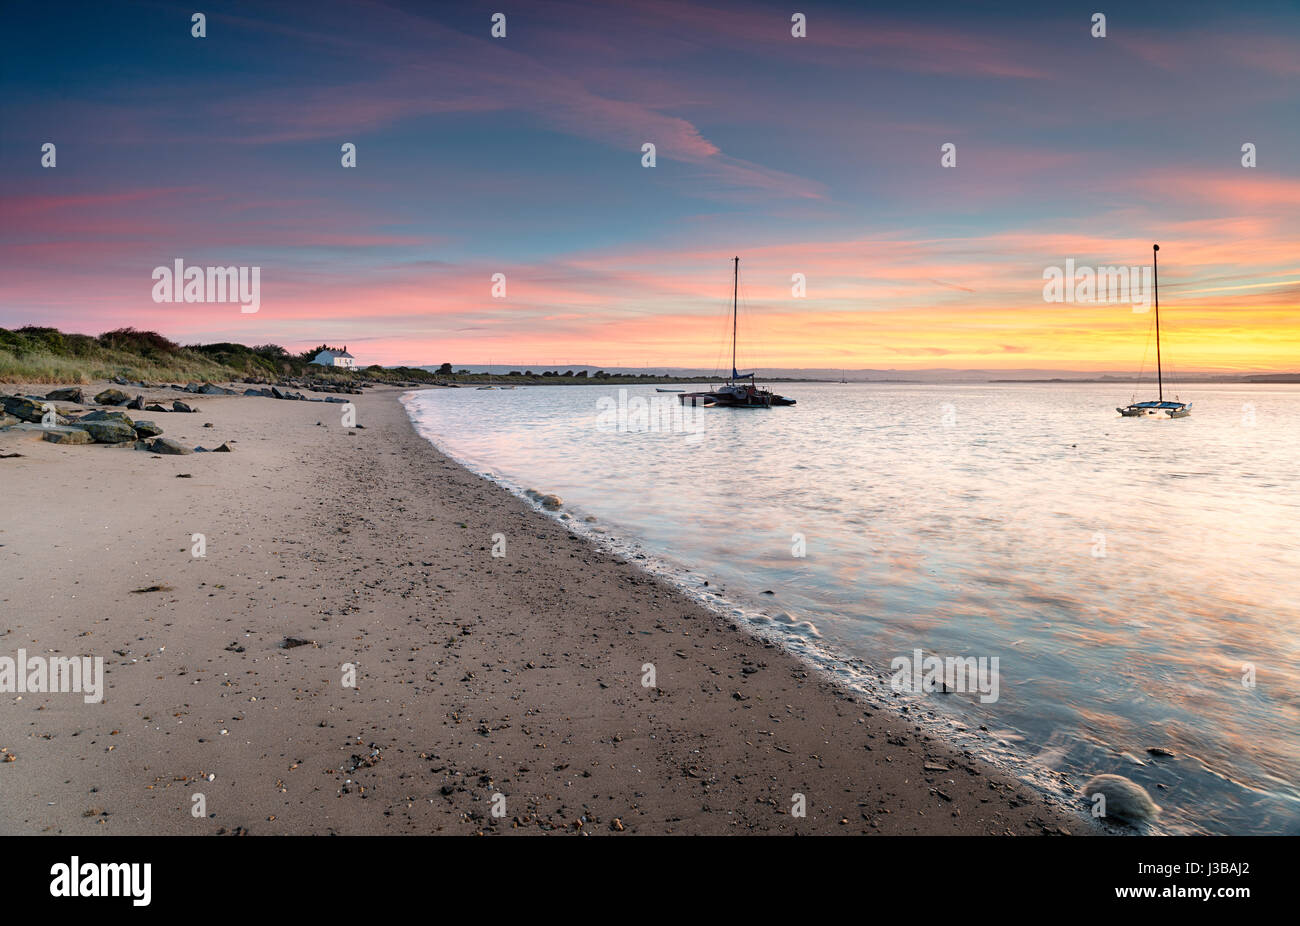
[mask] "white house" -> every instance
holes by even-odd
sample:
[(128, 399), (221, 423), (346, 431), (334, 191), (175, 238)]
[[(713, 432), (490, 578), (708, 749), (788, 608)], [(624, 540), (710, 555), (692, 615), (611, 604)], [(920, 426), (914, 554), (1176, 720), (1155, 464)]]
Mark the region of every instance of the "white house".
[(330, 350), (322, 350), (310, 363), (339, 368), (351, 368), (355, 366), (354, 357), (347, 350), (346, 345), (342, 351)]

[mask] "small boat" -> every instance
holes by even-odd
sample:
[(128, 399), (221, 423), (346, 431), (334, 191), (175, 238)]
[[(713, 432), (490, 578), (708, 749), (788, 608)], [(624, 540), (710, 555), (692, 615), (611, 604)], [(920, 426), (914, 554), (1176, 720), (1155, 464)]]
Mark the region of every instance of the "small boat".
[(679, 398), (683, 405), (706, 407), (752, 408), (766, 408), (776, 406), (792, 406), (796, 404), (796, 400), (775, 394), (768, 390), (759, 388), (755, 382), (755, 373), (739, 374), (736, 367), (736, 341), (738, 310), (738, 275), (739, 257), (735, 257), (733, 276), (733, 305), (732, 368), (731, 375), (726, 384), (713, 391), (681, 394)]
[(684, 393), (686, 390), (678, 389), (672, 389), (656, 388), (655, 392), (662, 393)]
[(1157, 353), (1158, 399), (1154, 401), (1132, 402), (1127, 406), (1116, 409), (1122, 417), (1152, 417), (1173, 419), (1190, 416), (1192, 404), (1175, 401), (1166, 401), (1163, 397), (1163, 380), (1160, 343), (1157, 256), (1159, 245), (1153, 243), (1153, 285), (1155, 297), (1155, 334)]
[(516, 387), (513, 385), (497, 385), (494, 383), (491, 364), (489, 364), (488, 379), (489, 381), (487, 385), (483, 385), (475, 388), (481, 390), (511, 390)]

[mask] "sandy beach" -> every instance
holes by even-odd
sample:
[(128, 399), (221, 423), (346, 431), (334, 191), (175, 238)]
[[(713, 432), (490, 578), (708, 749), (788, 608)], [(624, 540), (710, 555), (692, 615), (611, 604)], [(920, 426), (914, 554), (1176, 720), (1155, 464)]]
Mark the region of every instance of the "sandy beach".
[[(103, 703), (87, 704), (78, 694), (2, 694), (0, 832), (7, 834), (448, 834), (569, 832), (603, 834), (1085, 834), (1093, 827), (888, 713), (852, 699), (799, 661), (710, 613), (630, 564), (611, 558), (505, 491), (448, 460), (414, 432), (394, 387), (355, 396), (357, 428), (341, 426), (339, 405), (232, 396), (186, 396), (198, 414), (147, 414), (174, 440), (213, 447), (228, 441), (233, 453), (166, 456), (103, 445), (73, 446), (45, 442), (38, 431), (0, 431), (0, 469), (7, 492), (0, 527), (0, 654), (101, 655), (107, 675)], [(642, 687), (644, 664), (654, 665), (657, 687)], [(506, 556), (492, 557), (493, 534), (505, 536)], [(795, 794), (806, 796), (806, 817), (790, 813)], [(148, 390), (145, 401), (176, 398), (174, 391)], [(206, 554), (194, 557), (194, 534), (202, 534)], [(6, 386), (5, 392), (49, 391), (46, 387)], [(200, 793), (206, 814), (191, 812)]]

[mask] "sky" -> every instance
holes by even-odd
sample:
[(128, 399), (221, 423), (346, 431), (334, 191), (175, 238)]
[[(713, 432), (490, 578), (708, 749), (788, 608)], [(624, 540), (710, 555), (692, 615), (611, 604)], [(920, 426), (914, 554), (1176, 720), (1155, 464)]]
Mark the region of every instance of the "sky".
[[(208, 3), (6, 4), (0, 47), (0, 326), (42, 325), (91, 334), (130, 325), (182, 341), (346, 345), (360, 363), (726, 367), (733, 256), (740, 256), (740, 365), (767, 368), (1134, 370), (1148, 351), (1151, 316), (1126, 302), (1044, 300), (1048, 268), (1148, 265), (1159, 241), (1162, 351), (1182, 371), (1300, 370), (1300, 3), (1017, 4), (589, 3)], [(154, 268), (183, 265), (260, 267), (258, 311), (227, 302), (155, 302)], [(206, 15), (206, 36), (192, 36), (194, 6)], [(1095, 8), (1106, 11), (1105, 37), (1093, 36)], [(806, 37), (792, 36), (792, 13), (806, 16)], [(342, 166), (344, 143), (356, 145), (356, 167)], [(495, 12), (505, 14), (505, 37), (491, 36)], [(44, 144), (55, 144), (55, 166), (42, 166)], [(942, 166), (943, 145), (955, 145), (955, 166)], [(1243, 144), (1254, 145), (1255, 167), (1243, 167)], [(644, 166), (644, 144), (655, 145), (655, 166)]]

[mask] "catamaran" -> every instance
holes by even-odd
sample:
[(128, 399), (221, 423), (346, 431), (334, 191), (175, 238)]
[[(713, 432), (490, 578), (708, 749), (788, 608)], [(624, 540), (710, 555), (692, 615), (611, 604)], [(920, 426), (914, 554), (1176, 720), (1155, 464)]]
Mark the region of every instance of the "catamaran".
[(493, 377), (491, 364), (490, 362), (488, 373), (488, 384), (477, 387), (480, 390), (512, 390), (516, 388), (514, 384), (508, 384), (496, 385)]
[(1192, 404), (1175, 401), (1166, 401), (1163, 397), (1163, 380), (1160, 345), (1157, 254), (1159, 250), (1159, 244), (1153, 244), (1153, 286), (1155, 294), (1155, 334), (1157, 354), (1158, 397), (1156, 401), (1133, 402), (1128, 406), (1115, 409), (1124, 417), (1141, 417), (1180, 418), (1190, 415)]
[(683, 405), (710, 407), (761, 408), (776, 406), (793, 406), (797, 401), (757, 387), (754, 372), (739, 374), (736, 365), (736, 343), (738, 308), (738, 275), (739, 257), (734, 257), (733, 286), (732, 372), (726, 384), (713, 391), (685, 393), (678, 397)]

